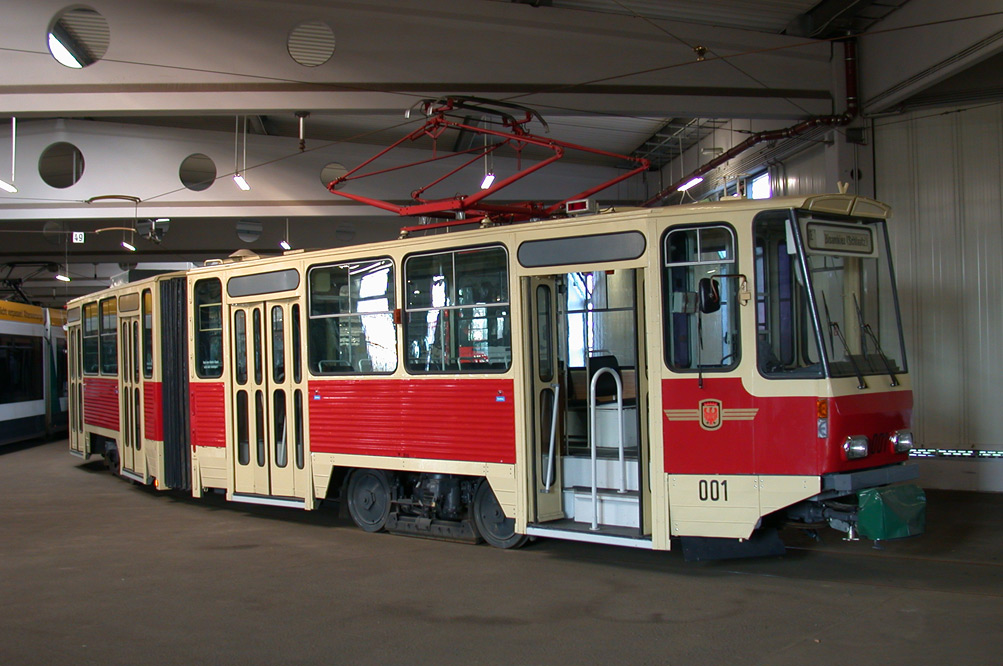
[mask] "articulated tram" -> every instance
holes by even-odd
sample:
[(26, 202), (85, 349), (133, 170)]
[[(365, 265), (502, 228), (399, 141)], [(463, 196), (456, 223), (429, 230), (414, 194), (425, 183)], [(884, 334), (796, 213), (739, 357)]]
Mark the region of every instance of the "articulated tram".
[(65, 312), (17, 302), (0, 301), (0, 445), (54, 434), (67, 429), (67, 355), (64, 328)]
[(666, 550), (679, 545), (693, 558), (782, 552), (778, 525), (824, 526), (877, 539), (922, 532), (923, 499), (908, 459), (912, 400), (886, 225), (889, 207), (867, 198), (836, 194), (631, 210), (428, 235), (374, 244), (261, 258), (234, 258), (93, 293), (68, 304), (71, 415), (70, 450), (78, 456), (104, 455), (116, 473), (163, 490), (225, 493), (228, 500), (311, 509), (335, 499), (362, 529), (515, 547), (536, 536)]

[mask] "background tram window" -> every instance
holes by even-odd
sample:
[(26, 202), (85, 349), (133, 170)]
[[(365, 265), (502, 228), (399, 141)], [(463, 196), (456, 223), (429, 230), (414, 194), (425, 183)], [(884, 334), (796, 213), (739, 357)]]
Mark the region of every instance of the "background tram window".
[(100, 369), (102, 374), (117, 374), (118, 368), (117, 321), (117, 303), (115, 298), (109, 298), (99, 301), (100, 351)]
[(99, 370), (99, 350), (100, 346), (99, 335), (99, 327), (98, 304), (96, 302), (86, 304), (83, 309), (83, 321), (82, 325), (83, 331), (82, 353), (83, 361), (83, 374), (97, 374)]
[(38, 337), (15, 335), (0, 335), (0, 404), (5, 404), (35, 400), (43, 399), (42, 352), (42, 339)]
[[(316, 375), (356, 373), (390, 373), (397, 369), (397, 333), (393, 318), (395, 303), (393, 261), (387, 257), (333, 265), (312, 267), (309, 272), (308, 358), (310, 371)], [(294, 373), (298, 363), (295, 357), (298, 351), (294, 346)], [(298, 327), (298, 312), (293, 326)]]
[(472, 373), (506, 371), (511, 365), (511, 331), (507, 259), (505, 249), (501, 247), (488, 247), (408, 257), (405, 264), (405, 330), (406, 366), (411, 373), (466, 372)]
[[(737, 299), (738, 277), (734, 277), (738, 272), (735, 254), (734, 232), (723, 224), (670, 230), (666, 235), (663, 248), (663, 259), (665, 267), (663, 288), (666, 326), (666, 358), (671, 369), (678, 371), (724, 371), (736, 367), (740, 359), (739, 319)], [(698, 307), (698, 284), (705, 277), (717, 283), (721, 299), (720, 309), (712, 313), (700, 313)]]
[(195, 283), (194, 300), (196, 318), (195, 345), (195, 358), (197, 375), (202, 378), (217, 378), (222, 376), (222, 292), (220, 279), (215, 278), (201, 280)]

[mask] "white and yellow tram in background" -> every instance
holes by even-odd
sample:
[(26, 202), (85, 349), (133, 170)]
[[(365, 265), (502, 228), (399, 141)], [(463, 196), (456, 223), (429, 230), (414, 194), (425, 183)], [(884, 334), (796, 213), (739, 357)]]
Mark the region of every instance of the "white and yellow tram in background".
[(824, 195), (634, 210), (441, 234), (344, 248), (220, 262), (115, 287), (69, 303), (71, 452), (106, 456), (116, 473), (160, 489), (225, 493), (228, 500), (311, 509), (337, 499), (361, 528), (514, 547), (533, 537), (549, 537), (665, 550), (677, 540), (695, 558), (782, 551), (775, 527), (782, 522), (829, 526), (877, 539), (922, 532), (923, 498), (908, 460), (912, 400), (883, 203), (850, 195)]
[(65, 312), (60, 309), (50, 309), (20, 302), (0, 301), (0, 445), (35, 438), (49, 436), (66, 431), (68, 406), (67, 361), (66, 339), (64, 330)]

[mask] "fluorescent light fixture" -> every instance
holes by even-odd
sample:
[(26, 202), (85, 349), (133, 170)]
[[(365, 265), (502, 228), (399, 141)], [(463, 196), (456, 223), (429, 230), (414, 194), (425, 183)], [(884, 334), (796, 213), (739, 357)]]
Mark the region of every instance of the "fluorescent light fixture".
[(70, 282), (71, 278), (61, 273), (57, 273), (55, 277), (57, 280), (65, 282)]
[(130, 243), (124, 240), (121, 243), (122, 247), (132, 252), (136, 252), (136, 247)]
[(233, 176), (234, 181), (241, 190), (245, 191), (249, 191), (250, 187), (249, 185), (241, 174), (238, 173)]
[(696, 177), (682, 185), (678, 187), (678, 191), (684, 192), (690, 189), (703, 181), (703, 177)]
[(4, 180), (0, 179), (0, 188), (10, 193), (17, 193), (18, 191), (16, 187), (12, 184), (7, 182)]
[(286, 240), (282, 240), (279, 244), (282, 249), (285, 250), (289, 250), (291, 249), (291, 245)]
[(481, 184), (481, 189), (486, 189), (490, 188), (493, 183), (495, 179), (493, 172), (487, 172), (484, 177)]
[(53, 57), (62, 65), (72, 68), (82, 68), (83, 66), (59, 40), (51, 31), (48, 35), (48, 47)]

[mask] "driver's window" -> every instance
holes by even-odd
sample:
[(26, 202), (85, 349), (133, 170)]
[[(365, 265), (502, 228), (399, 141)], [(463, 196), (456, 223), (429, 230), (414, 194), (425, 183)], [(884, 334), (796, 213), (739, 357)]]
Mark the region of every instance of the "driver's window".
[[(665, 347), (668, 366), (675, 371), (726, 371), (736, 367), (740, 359), (739, 321), (737, 296), (739, 279), (735, 253), (734, 231), (729, 226), (713, 224), (671, 229), (663, 239), (663, 286), (665, 321)], [(719, 299), (719, 308), (708, 307), (708, 293)]]

